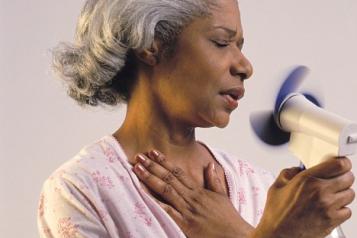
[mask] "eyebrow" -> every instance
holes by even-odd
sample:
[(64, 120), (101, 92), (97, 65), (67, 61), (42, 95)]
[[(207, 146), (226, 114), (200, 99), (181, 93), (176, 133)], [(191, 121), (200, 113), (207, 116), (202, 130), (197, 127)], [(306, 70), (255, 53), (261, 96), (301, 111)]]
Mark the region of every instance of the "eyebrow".
[(227, 32), (230, 36), (231, 37), (235, 36), (237, 33), (237, 31), (235, 30), (233, 30), (224, 26), (216, 26), (212, 28), (217, 29), (222, 29)]

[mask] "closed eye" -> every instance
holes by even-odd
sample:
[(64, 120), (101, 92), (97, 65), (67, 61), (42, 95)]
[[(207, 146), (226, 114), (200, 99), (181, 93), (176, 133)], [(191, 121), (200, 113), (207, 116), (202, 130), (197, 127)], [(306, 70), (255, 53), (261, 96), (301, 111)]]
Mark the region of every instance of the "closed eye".
[(213, 43), (217, 46), (215, 47), (222, 48), (229, 46), (229, 44), (230, 43), (226, 42), (213, 41)]

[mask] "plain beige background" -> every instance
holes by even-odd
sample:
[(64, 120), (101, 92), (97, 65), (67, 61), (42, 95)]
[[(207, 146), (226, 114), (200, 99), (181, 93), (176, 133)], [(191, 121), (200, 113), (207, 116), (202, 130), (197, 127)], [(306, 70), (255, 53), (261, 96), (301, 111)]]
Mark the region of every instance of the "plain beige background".
[[(59, 1), (49, 0), (26, 1), (22, 0), (0, 0), (0, 157), (1, 161), (0, 178), (1, 194), (0, 199), (0, 237), (33, 238), (37, 237), (36, 212), (39, 194), (43, 182), (54, 169), (77, 153), (82, 147), (105, 135), (113, 132), (122, 122), (125, 110), (124, 106), (110, 110), (96, 109), (81, 109), (66, 95), (60, 82), (54, 78), (50, 71), (50, 55), (49, 50), (62, 40), (72, 40), (76, 19), (83, 1), (63, 0)], [(232, 115), (230, 125), (224, 129), (208, 129), (198, 130), (198, 138), (205, 141), (211, 145), (228, 151), (276, 173), (286, 167), (299, 164), (289, 153), (286, 146), (272, 148), (260, 143), (251, 131), (248, 119), (250, 112), (272, 108), (277, 88), (287, 73), (294, 65), (303, 64), (312, 69), (304, 87), (323, 92), (327, 109), (353, 120), (357, 122), (357, 79), (356, 75), (357, 59), (357, 0), (302, 0), (298, 1), (276, 0), (243, 0), (240, 2), (245, 33), (246, 42), (244, 51), (255, 66), (255, 74), (246, 84), (246, 97), (242, 100), (238, 109)], [(351, 206), (355, 216), (343, 225), (348, 238), (356, 237), (355, 226), (357, 222), (357, 200)], [(353, 155), (353, 165), (357, 166), (357, 157)]]

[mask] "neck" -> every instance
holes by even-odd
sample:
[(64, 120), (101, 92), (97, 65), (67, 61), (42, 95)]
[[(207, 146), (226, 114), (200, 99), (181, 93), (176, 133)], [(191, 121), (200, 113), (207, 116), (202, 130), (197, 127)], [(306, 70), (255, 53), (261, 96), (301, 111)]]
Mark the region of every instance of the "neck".
[(114, 134), (114, 135), (120, 143), (128, 157), (129, 162), (135, 162), (134, 154), (147, 152), (153, 149), (159, 150), (161, 152), (172, 159), (187, 158), (193, 153), (197, 147), (195, 136), (195, 131), (194, 127), (188, 125), (170, 115), (170, 114), (167, 110), (163, 109), (153, 95), (150, 95), (151, 90), (146, 88), (150, 86), (143, 83), (138, 83), (138, 86), (135, 90), (128, 104), (126, 117), (122, 125)]

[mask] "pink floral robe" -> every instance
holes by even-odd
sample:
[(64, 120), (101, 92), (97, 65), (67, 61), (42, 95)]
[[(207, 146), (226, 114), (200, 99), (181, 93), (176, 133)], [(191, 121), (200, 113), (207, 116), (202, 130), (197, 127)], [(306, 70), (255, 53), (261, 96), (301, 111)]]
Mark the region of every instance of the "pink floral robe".
[[(122, 148), (112, 135), (108, 135), (91, 145), (85, 147), (73, 158), (64, 164), (58, 169), (45, 181), (40, 198), (38, 213), (38, 224), (40, 237), (73, 238), (81, 237), (100, 238), (178, 238), (186, 237), (170, 216), (140, 187), (140, 182), (132, 169)], [(255, 227), (260, 219), (264, 208), (267, 191), (273, 180), (272, 174), (261, 169), (252, 167), (248, 162), (237, 159), (223, 152), (206, 146), (223, 167), (229, 187), (230, 200), (244, 219)]]

